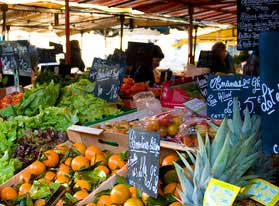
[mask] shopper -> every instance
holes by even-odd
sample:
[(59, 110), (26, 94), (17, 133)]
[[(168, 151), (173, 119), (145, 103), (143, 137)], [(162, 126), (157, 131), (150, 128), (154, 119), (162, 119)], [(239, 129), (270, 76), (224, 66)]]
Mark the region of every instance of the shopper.
[(164, 57), (164, 55), (160, 47), (156, 45), (154, 45), (152, 51), (152, 64), (150, 65), (143, 63), (145, 62), (140, 63), (142, 64), (136, 65), (135, 71), (133, 77), (134, 78), (136, 82), (149, 82), (150, 87), (151, 85), (152, 87), (155, 82), (155, 78), (154, 71), (160, 64), (160, 62)]
[(212, 64), (210, 70), (211, 68), (211, 73), (223, 73), (227, 74), (231, 73), (235, 73), (235, 69), (233, 63), (233, 59), (231, 55), (227, 52), (225, 43), (220, 42), (218, 42), (214, 44), (212, 48)]
[(79, 68), (80, 71), (84, 71), (85, 65), (81, 57), (81, 51), (80, 46), (78, 40), (72, 40), (70, 43), (70, 52), (71, 56), (70, 61), (70, 67), (72, 68), (76, 67)]

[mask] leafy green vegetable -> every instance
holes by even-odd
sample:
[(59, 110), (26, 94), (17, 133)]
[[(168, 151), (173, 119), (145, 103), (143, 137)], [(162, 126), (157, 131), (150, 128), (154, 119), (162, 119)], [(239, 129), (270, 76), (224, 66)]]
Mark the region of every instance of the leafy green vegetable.
[(44, 182), (34, 181), (30, 190), (29, 193), (32, 199), (39, 199), (47, 197), (52, 194), (52, 192), (47, 182)]
[(20, 115), (32, 116), (38, 114), (40, 110), (40, 108), (42, 109), (46, 108), (50, 106), (54, 106), (59, 96), (59, 91), (60, 87), (59, 84), (54, 84), (53, 80), (49, 85), (42, 85), (32, 89), (26, 91), (20, 103), (17, 107), (17, 114)]
[(9, 106), (5, 108), (0, 110), (0, 116), (4, 118), (9, 118), (7, 117), (15, 116), (16, 114), (15, 107), (16, 109), (16, 107), (12, 105), (10, 106)]
[(106, 180), (107, 176), (105, 172), (101, 170), (95, 169), (97, 170), (89, 171), (82, 171), (78, 172), (78, 176), (82, 178), (81, 179), (87, 180), (91, 185), (95, 185), (100, 183)]
[(17, 171), (20, 167), (21, 169), (21, 162), (16, 159), (12, 158), (11, 158), (7, 151), (6, 151), (0, 160), (0, 184), (2, 184), (7, 180), (13, 176), (16, 170)]

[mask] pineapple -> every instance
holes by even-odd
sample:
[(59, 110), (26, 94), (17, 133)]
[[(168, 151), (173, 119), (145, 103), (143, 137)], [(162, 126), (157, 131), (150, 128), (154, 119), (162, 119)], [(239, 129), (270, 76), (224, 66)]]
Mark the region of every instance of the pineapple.
[(193, 171), (186, 159), (186, 155), (178, 154), (194, 179), (192, 180), (188, 177), (181, 166), (175, 163), (175, 168), (182, 186), (179, 192), (181, 199), (181, 204), (189, 206), (199, 206), (203, 205), (203, 199), (205, 191), (209, 181), (212, 177), (238, 186), (243, 187), (247, 185), (249, 180), (258, 176), (255, 174), (247, 173), (252, 166), (255, 166), (257, 161), (262, 156), (261, 149), (261, 143), (259, 130), (260, 126), (260, 120), (258, 116), (254, 115), (251, 117), (247, 109), (244, 112), (244, 121), (242, 121), (238, 105), (237, 104), (237, 99), (234, 100), (233, 115), (233, 119), (224, 119), (221, 125), (218, 129), (215, 138), (211, 144), (209, 138), (206, 134), (205, 143), (202, 141), (202, 137), (198, 134), (199, 149), (196, 154), (189, 152), (188, 153), (191, 160), (195, 165), (195, 170)]

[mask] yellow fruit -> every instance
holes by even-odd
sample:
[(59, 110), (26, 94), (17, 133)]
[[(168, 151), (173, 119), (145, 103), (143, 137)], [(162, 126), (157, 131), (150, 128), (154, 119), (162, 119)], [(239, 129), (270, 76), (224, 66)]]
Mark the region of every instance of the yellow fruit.
[(75, 171), (77, 171), (81, 169), (88, 168), (89, 166), (89, 160), (83, 156), (78, 156), (74, 158), (71, 163), (71, 168)]
[(42, 162), (48, 167), (54, 167), (58, 164), (59, 160), (59, 155), (53, 150), (49, 150), (45, 152), (44, 153), (44, 157), (47, 159)]
[(110, 156), (108, 160), (108, 166), (112, 171), (118, 169), (122, 168), (126, 163), (124, 162), (126, 161), (123, 161), (120, 154), (114, 154)]
[(147, 193), (143, 192), (142, 193), (141, 198), (145, 205), (147, 205), (147, 201), (149, 197), (149, 195)]
[(28, 193), (30, 190), (32, 186), (30, 183), (25, 183), (21, 185), (19, 189), (18, 195), (20, 196)]
[(101, 162), (101, 164), (106, 164), (106, 160), (105, 156), (103, 152), (99, 153), (94, 154), (92, 158), (91, 159), (90, 163), (91, 165), (95, 165), (96, 163)]
[(98, 147), (94, 146), (90, 146), (86, 149), (85, 154), (85, 156), (90, 162), (92, 158), (97, 154), (103, 153), (102, 152)]
[(69, 181), (69, 179), (66, 175), (62, 174), (58, 174), (56, 175), (56, 179), (55, 183), (60, 183), (61, 184), (70, 182)]
[(98, 206), (94, 203), (89, 203), (87, 204), (85, 205), (87, 206)]
[(131, 194), (128, 186), (124, 184), (119, 184), (115, 186), (114, 186), (112, 190), (111, 191), (110, 195), (112, 203), (117, 204), (122, 204), (126, 202), (124, 201), (127, 201), (131, 196)]
[(51, 182), (53, 180), (55, 180), (53, 179), (57, 176), (56, 175), (55, 173), (51, 171), (47, 171), (44, 177), (47, 181)]
[(171, 206), (181, 206), (183, 205), (179, 202), (178, 201), (174, 202), (168, 205)]
[(108, 169), (109, 168), (103, 165), (101, 165), (97, 167), (93, 170), (100, 170), (102, 171), (107, 175), (105, 176), (109, 176), (110, 172), (110, 170)]
[(137, 198), (137, 188), (133, 186), (129, 188), (131, 195), (132, 198)]
[(29, 182), (31, 177), (31, 173), (29, 171), (28, 169), (28, 171), (22, 172), (19, 177), (19, 183), (28, 183)]
[(1, 199), (4, 200), (13, 200), (17, 198), (18, 196), (17, 192), (14, 188), (10, 187), (5, 187), (1, 192)]
[(73, 158), (69, 157), (65, 160), (64, 164), (65, 162), (65, 165), (70, 166), (71, 166), (71, 163), (72, 159)]
[(83, 143), (79, 143), (77, 142), (73, 144), (73, 148), (80, 152), (81, 155), (85, 155), (86, 147)]
[(171, 155), (168, 155), (164, 158), (163, 158), (161, 166), (173, 165), (173, 162), (177, 160), (178, 159), (177, 155), (173, 154), (169, 154)]
[(83, 190), (79, 190), (81, 191), (77, 191), (73, 196), (77, 199), (77, 201), (81, 200), (85, 198), (89, 195), (87, 191)]
[(124, 204), (124, 206), (144, 206), (144, 205), (140, 199), (136, 198), (131, 198), (127, 200)]

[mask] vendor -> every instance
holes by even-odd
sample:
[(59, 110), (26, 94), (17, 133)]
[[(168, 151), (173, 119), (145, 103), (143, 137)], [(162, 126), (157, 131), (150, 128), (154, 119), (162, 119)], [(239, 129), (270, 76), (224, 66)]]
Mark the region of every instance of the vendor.
[(231, 73), (235, 73), (235, 69), (233, 63), (232, 56), (227, 52), (225, 43), (220, 42), (218, 42), (214, 44), (212, 48), (212, 64), (210, 70), (211, 68), (211, 73), (223, 73), (227, 74)]
[(80, 47), (79, 42), (78, 40), (72, 40), (70, 43), (70, 55), (71, 53), (70, 60), (70, 67), (72, 68), (76, 67), (79, 68), (80, 71), (84, 71), (85, 65), (81, 57), (81, 51)]
[(136, 82), (149, 82), (149, 85), (152, 87), (155, 82), (154, 70), (160, 65), (160, 61), (164, 58), (164, 55), (160, 47), (156, 45), (153, 46), (152, 57), (152, 63), (153, 64), (149, 65), (143, 62), (141, 64), (137, 65), (133, 74), (133, 78), (134, 78)]

